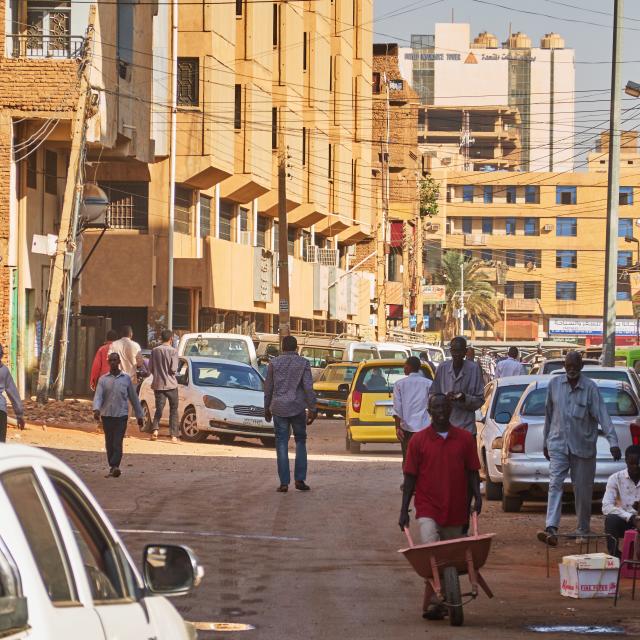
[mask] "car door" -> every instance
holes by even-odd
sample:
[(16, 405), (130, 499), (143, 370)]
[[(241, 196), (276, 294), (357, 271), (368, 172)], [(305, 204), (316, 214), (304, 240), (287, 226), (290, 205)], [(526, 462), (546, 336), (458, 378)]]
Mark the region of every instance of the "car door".
[(33, 467), (23, 467), (4, 472), (0, 477), (0, 524), (5, 543), (20, 566), (24, 592), (27, 599), (29, 624), (37, 638), (76, 638), (80, 629), (83, 640), (105, 640), (105, 632), (86, 588), (86, 582), (78, 572), (80, 568), (69, 548), (63, 530), (65, 523), (60, 521), (59, 514), (52, 506), (45, 488)]
[(122, 640), (146, 640), (158, 636), (142, 599), (142, 590), (137, 578), (119, 541), (113, 537), (108, 526), (80, 487), (70, 478), (59, 470), (48, 468), (42, 471), (46, 474), (52, 504), (57, 501), (67, 518), (63, 532), (68, 541), (68, 546), (82, 568), (83, 577), (88, 585), (94, 608), (107, 638)]
[(482, 452), (485, 440), (484, 435), (487, 420), (489, 417), (492, 400), (496, 384), (493, 380), (485, 386), (484, 393), (484, 402), (481, 408), (476, 413), (476, 422), (477, 438), (476, 436), (479, 457), (483, 468), (485, 464)]
[(178, 398), (179, 402), (178, 407), (178, 419), (180, 420), (184, 413), (185, 407), (190, 403), (190, 391), (191, 387), (190, 383), (191, 379), (191, 371), (188, 360), (180, 359), (177, 373), (178, 387)]

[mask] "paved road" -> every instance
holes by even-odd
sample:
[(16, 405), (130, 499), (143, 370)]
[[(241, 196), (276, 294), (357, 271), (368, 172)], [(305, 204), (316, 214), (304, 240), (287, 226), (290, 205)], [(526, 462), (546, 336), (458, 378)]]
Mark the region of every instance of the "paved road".
[[(349, 456), (344, 450), (343, 426), (337, 421), (320, 420), (311, 430), (310, 493), (276, 494), (275, 453), (258, 444), (242, 443), (227, 448), (214, 442), (177, 446), (128, 438), (121, 479), (104, 479), (104, 463), (97, 435), (55, 429), (24, 431), (21, 440), (51, 447), (78, 471), (101, 501), (137, 558), (144, 544), (153, 541), (180, 542), (193, 546), (208, 572), (204, 582), (194, 595), (174, 602), (188, 620), (239, 622), (253, 624), (257, 630), (239, 635), (262, 640), (333, 639), (361, 640), (395, 638), (474, 638), (486, 633), (495, 638), (540, 637), (524, 629), (531, 624), (622, 624), (628, 632), (640, 633), (640, 611), (627, 600), (615, 610), (610, 600), (580, 601), (560, 598), (557, 572), (548, 580), (544, 574), (544, 551), (534, 538), (544, 519), (541, 505), (528, 506), (522, 514), (503, 514), (495, 503), (488, 503), (482, 522), (483, 530), (498, 532), (485, 576), (497, 595), (492, 601), (482, 596), (465, 608), (466, 626), (454, 632), (446, 622), (432, 623), (421, 620), (421, 582), (397, 550), (405, 542), (396, 524), (399, 509), (401, 473), (398, 445), (364, 449), (360, 456)], [(214, 638), (222, 635), (201, 631), (201, 638)], [(564, 522), (568, 528), (575, 525), (571, 515)], [(573, 546), (556, 554), (576, 553)], [(551, 634), (552, 638), (567, 638), (567, 634)]]

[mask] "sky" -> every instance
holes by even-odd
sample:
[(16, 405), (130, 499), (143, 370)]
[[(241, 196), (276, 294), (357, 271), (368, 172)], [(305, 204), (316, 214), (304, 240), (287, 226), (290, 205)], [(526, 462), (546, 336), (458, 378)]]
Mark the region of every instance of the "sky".
[[(594, 146), (594, 134), (600, 128), (608, 128), (611, 70), (613, 8), (614, 0), (498, 0), (374, 0), (374, 42), (396, 42), (401, 46), (408, 46), (411, 33), (433, 34), (435, 22), (450, 22), (453, 14), (454, 22), (470, 22), (472, 37), (485, 30), (495, 34), (500, 42), (506, 40), (510, 25), (513, 32), (522, 31), (531, 38), (534, 46), (539, 46), (540, 37), (551, 30), (559, 33), (565, 40), (566, 47), (575, 49), (576, 69), (576, 152), (584, 152)], [(624, 22), (622, 56), (622, 87), (629, 79), (640, 83), (640, 1), (628, 0), (624, 4)], [(623, 95), (622, 106), (622, 129), (640, 128), (640, 100)], [(577, 158), (577, 169), (581, 169), (582, 158)]]

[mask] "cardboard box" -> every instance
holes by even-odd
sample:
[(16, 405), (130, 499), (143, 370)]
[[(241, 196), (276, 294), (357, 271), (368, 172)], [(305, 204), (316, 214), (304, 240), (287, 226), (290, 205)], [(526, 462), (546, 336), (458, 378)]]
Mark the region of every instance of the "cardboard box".
[(560, 589), (561, 595), (576, 598), (591, 598), (614, 597), (616, 589), (617, 573), (620, 561), (615, 557), (602, 553), (593, 554), (573, 555), (563, 557), (563, 562), (559, 564), (560, 576)]

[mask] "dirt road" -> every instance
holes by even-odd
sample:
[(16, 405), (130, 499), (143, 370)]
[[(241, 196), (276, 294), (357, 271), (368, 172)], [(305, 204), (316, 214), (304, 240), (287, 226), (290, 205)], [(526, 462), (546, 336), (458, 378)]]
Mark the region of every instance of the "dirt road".
[[(309, 474), (310, 493), (276, 494), (275, 451), (245, 440), (228, 447), (212, 441), (196, 445), (172, 445), (163, 440), (156, 443), (134, 437), (126, 439), (122, 478), (106, 480), (102, 437), (89, 432), (52, 428), (10, 432), (10, 441), (47, 447), (70, 464), (93, 490), (137, 558), (146, 542), (159, 541), (187, 543), (197, 551), (208, 575), (194, 596), (174, 601), (187, 620), (249, 623), (257, 629), (240, 636), (262, 640), (303, 639), (477, 638), (483, 635), (501, 639), (541, 637), (527, 629), (533, 625), (618, 625), (629, 635), (640, 635), (640, 603), (633, 604), (627, 596), (614, 610), (612, 600), (577, 600), (560, 597), (557, 569), (546, 579), (544, 547), (535, 540), (535, 532), (544, 525), (543, 505), (529, 505), (519, 514), (502, 514), (499, 504), (486, 502), (480, 529), (497, 534), (485, 574), (497, 597), (490, 601), (483, 595), (465, 608), (465, 627), (453, 630), (446, 622), (428, 622), (421, 619), (421, 582), (397, 550), (406, 544), (396, 523), (400, 504), (401, 467), (397, 446), (365, 447), (359, 456), (345, 454), (343, 428), (338, 421), (320, 420), (311, 428)], [(555, 552), (556, 557), (577, 552), (574, 544)], [(575, 528), (575, 517), (566, 514), (562, 527)], [(564, 633), (548, 634), (552, 638), (581, 637)], [(602, 530), (602, 518), (594, 517), (594, 530)], [(201, 638), (225, 637), (211, 632), (201, 632)]]

